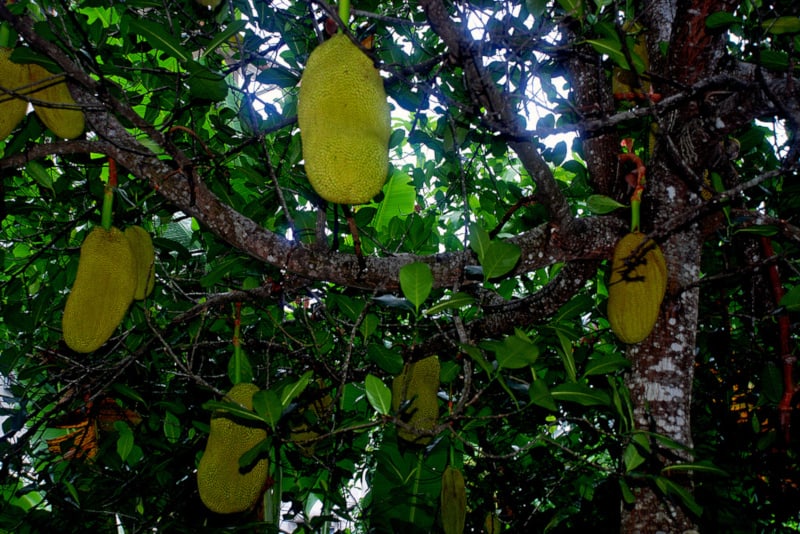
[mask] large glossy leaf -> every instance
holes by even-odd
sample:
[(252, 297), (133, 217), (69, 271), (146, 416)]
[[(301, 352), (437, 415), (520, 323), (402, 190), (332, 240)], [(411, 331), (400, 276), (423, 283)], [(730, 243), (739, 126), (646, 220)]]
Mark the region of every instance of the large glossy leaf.
[(417, 311), (427, 298), (431, 291), (433, 283), (433, 276), (430, 267), (426, 264), (419, 262), (404, 265), (400, 270), (400, 283), (401, 289), (404, 295), (415, 307)]
[(377, 205), (377, 212), (371, 224), (379, 231), (385, 230), (392, 218), (405, 216), (413, 213), (416, 201), (416, 193), (411, 178), (406, 174), (395, 172), (383, 187), (384, 198)]
[(146, 19), (129, 17), (125, 21), (130, 32), (142, 37), (152, 48), (159, 50), (183, 62), (187, 61), (191, 59), (191, 54), (184, 48), (179, 39), (175, 37), (167, 27), (161, 24)]
[(564, 383), (551, 388), (551, 394), (554, 399), (558, 401), (565, 401), (577, 403), (584, 406), (605, 405), (610, 405), (610, 398), (606, 392), (592, 388), (582, 383)]
[(391, 391), (380, 379), (370, 373), (365, 380), (365, 387), (368, 401), (377, 412), (382, 415), (388, 415), (391, 411)]

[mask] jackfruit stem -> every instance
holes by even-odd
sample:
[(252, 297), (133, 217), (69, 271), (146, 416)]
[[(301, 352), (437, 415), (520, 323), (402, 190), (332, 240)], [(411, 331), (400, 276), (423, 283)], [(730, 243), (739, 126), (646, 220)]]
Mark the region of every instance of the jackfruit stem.
[(15, 44), (13, 39), (11, 30), (7, 22), (3, 22), (0, 26), (0, 48), (11, 48)]
[(108, 184), (105, 185), (104, 191), (101, 216), (101, 225), (106, 231), (110, 231), (112, 224), (113, 202), (113, 188)]
[(234, 349), (233, 376), (230, 377), (233, 383), (236, 384), (245, 380), (242, 370), (243, 370), (243, 361), (244, 355), (242, 350), (240, 337), (241, 333), (241, 302), (237, 302), (235, 305), (233, 342)]
[(640, 210), (641, 200), (631, 200), (631, 232), (638, 232), (640, 227)]
[(277, 525), (279, 522), (280, 508), (282, 500), (282, 469), (279, 461), (272, 462), (273, 470), (273, 483), (271, 487), (267, 488), (264, 493), (263, 502), (265, 523)]
[(108, 181), (105, 185), (101, 215), (101, 225), (106, 231), (110, 231), (113, 221), (112, 222), (113, 210), (113, 196), (114, 190), (117, 186), (117, 171), (115, 161), (109, 157), (109, 176)]
[[(345, 25), (349, 25), (350, 15), (350, 0), (340, 0), (338, 7), (338, 14), (340, 18)], [(339, 27), (337, 33), (343, 33), (343, 29)]]

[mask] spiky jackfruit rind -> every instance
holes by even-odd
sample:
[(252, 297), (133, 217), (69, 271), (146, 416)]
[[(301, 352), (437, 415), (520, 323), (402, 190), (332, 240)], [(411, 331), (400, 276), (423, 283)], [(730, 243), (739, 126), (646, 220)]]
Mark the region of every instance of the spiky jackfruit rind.
[(136, 288), (134, 294), (134, 300), (142, 300), (151, 294), (154, 288), (155, 279), (154, 274), (154, 260), (155, 256), (153, 243), (150, 234), (143, 228), (139, 226), (132, 226), (125, 229), (124, 233), (130, 244), (134, 257), (136, 276)]
[(298, 100), (298, 121), (307, 176), (314, 190), (324, 199), (334, 203), (359, 204), (367, 202), (379, 193), (388, 175), (388, 146), (391, 133), (390, 112), (381, 76), (369, 58), (343, 34), (337, 34), (317, 47), (310, 55), (302, 76)]
[[(239, 466), (239, 458), (267, 437), (267, 432), (265, 427), (235, 419), (225, 412), (217, 409), (212, 416), (207, 443), (197, 469), (197, 483), (201, 500), (208, 509), (218, 514), (229, 514), (243, 512), (252, 508), (258, 501), (264, 489), (269, 473), (268, 459), (264, 458), (258, 460), (250, 470), (244, 472)], [(252, 396), (260, 390), (256, 385), (249, 383), (240, 383), (233, 386), (223, 400), (240, 404), (252, 411)]]
[(421, 433), (430, 432), (438, 424), (439, 406), (437, 394), (440, 382), (440, 362), (436, 355), (405, 365), (402, 373), (393, 379), (392, 386), (392, 408), (395, 413), (402, 411), (399, 415), (401, 421), (407, 424), (410, 428), (405, 428), (401, 425), (397, 426), (398, 437), (410, 443), (425, 445), (431, 441), (432, 437)]
[(0, 140), (5, 139), (13, 131), (26, 115), (28, 103), (23, 99), (13, 97), (8, 91), (17, 92), (28, 83), (29, 77), (28, 66), (12, 62), (9, 58), (12, 50), (3, 46), (0, 50)]
[(440, 496), (440, 513), (442, 525), (445, 534), (462, 534), (465, 526), (466, 510), (466, 496), (465, 481), (461, 471), (450, 466), (445, 469), (442, 478), (442, 484)]
[(70, 92), (63, 75), (53, 74), (37, 64), (29, 64), (31, 88), (28, 94), (33, 101), (33, 107), (36, 114), (45, 126), (60, 138), (73, 139), (79, 136), (85, 130), (85, 118), (83, 112), (76, 107), (76, 103)]
[[(290, 432), (290, 440), (298, 446), (303, 455), (310, 457), (315, 453), (317, 443), (319, 436), (325, 421), (330, 413), (333, 400), (330, 394), (327, 394), (322, 397), (316, 399), (300, 409), (298, 414), (303, 421), (291, 427)], [(309, 423), (307, 419), (309, 410), (316, 423)]]
[(123, 319), (132, 301), (136, 284), (133, 252), (123, 232), (113, 226), (109, 231), (98, 226), (91, 230), (81, 246), (77, 274), (66, 303), (62, 319), (63, 336), (66, 343), (72, 350), (82, 353), (92, 352), (102, 346), (111, 336)]
[(639, 232), (631, 232), (623, 237), (616, 245), (613, 257), (611, 274), (608, 289), (608, 318), (612, 330), (621, 341), (628, 344), (639, 343), (647, 337), (655, 326), (667, 285), (667, 272), (666, 263), (660, 248), (651, 240), (644, 244), (646, 236)]

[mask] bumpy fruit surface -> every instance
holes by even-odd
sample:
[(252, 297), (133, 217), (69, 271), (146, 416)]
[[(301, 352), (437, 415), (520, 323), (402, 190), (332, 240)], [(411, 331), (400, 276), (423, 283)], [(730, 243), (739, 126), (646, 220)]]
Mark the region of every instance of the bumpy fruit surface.
[(30, 64), (30, 81), (32, 85), (29, 97), (42, 103), (34, 102), (33, 106), (36, 114), (40, 119), (53, 133), (62, 138), (71, 139), (78, 137), (83, 131), (85, 127), (85, 121), (83, 112), (76, 108), (76, 104), (62, 75), (53, 74), (37, 64)]
[(412, 443), (425, 445), (431, 441), (431, 435), (420, 435), (420, 431), (431, 431), (438, 423), (439, 408), (437, 394), (440, 381), (440, 364), (437, 356), (431, 356), (421, 360), (405, 365), (403, 372), (394, 379), (392, 385), (392, 407), (394, 412), (398, 412), (405, 403), (410, 402), (400, 415), (400, 419), (412, 428), (408, 429), (398, 425), (397, 430), (399, 438)]
[(113, 227), (108, 231), (100, 227), (95, 227), (86, 237), (81, 247), (77, 275), (67, 300), (62, 319), (62, 325), (64, 340), (71, 349), (77, 352), (88, 353), (97, 349), (105, 343), (116, 329), (124, 317), (133, 299), (136, 283), (133, 253), (129, 244), (122, 231)]
[(133, 253), (136, 273), (136, 288), (134, 294), (134, 299), (141, 300), (149, 296), (153, 289), (155, 280), (154, 273), (154, 249), (151, 237), (147, 231), (139, 226), (132, 226), (125, 229), (124, 234), (130, 245)]
[(3, 89), (16, 91), (27, 84), (29, 76), (28, 66), (15, 63), (10, 60), (11, 50), (7, 48), (0, 48), (0, 140), (5, 139), (21, 121), (26, 114), (28, 103), (24, 100), (13, 97)]
[(389, 107), (381, 76), (369, 58), (343, 34), (337, 34), (316, 48), (311, 54), (301, 80), (298, 104), (298, 123), (300, 130), (306, 172), (313, 189), (323, 198), (333, 203), (358, 204), (367, 202), (380, 192), (388, 173), (388, 145), (391, 132)]
[(442, 476), (442, 484), (440, 500), (442, 526), (445, 534), (462, 534), (464, 530), (466, 513), (466, 497), (465, 482), (461, 471), (450, 466), (448, 466)]
[[(265, 428), (239, 419), (235, 420), (224, 411), (218, 410), (212, 415), (207, 445), (197, 469), (197, 479), (199, 494), (204, 505), (213, 512), (223, 514), (243, 512), (253, 507), (260, 498), (268, 477), (268, 460), (264, 458), (258, 460), (250, 470), (244, 471), (239, 468), (239, 458), (268, 436)], [(252, 383), (241, 383), (233, 386), (226, 396), (224, 400), (240, 404), (252, 411), (252, 397), (260, 389)]]
[(629, 344), (637, 343), (645, 339), (650, 333), (655, 325), (666, 289), (667, 279), (666, 264), (661, 250), (652, 240), (642, 246), (645, 237), (642, 233), (634, 232), (626, 235), (616, 245), (613, 257), (612, 268), (608, 291), (608, 316), (611, 328), (620, 340)]

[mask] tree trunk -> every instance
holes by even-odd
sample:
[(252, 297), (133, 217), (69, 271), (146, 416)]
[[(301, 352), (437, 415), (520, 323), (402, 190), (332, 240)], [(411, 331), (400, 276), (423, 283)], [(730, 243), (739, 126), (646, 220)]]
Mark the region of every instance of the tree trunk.
[[(669, 287), (662, 306), (661, 315), (651, 335), (640, 344), (630, 346), (627, 354), (632, 363), (628, 384), (634, 406), (634, 416), (637, 429), (661, 434), (688, 447), (692, 446), (690, 415), (699, 291), (696, 287), (684, 290), (684, 286), (696, 280), (698, 274), (702, 239), (699, 231), (693, 228), (673, 235), (663, 246), (669, 273)], [(691, 531), (694, 527), (693, 522), (679, 505), (668, 500), (653, 485), (634, 488), (636, 500), (630, 507), (623, 507), (621, 531), (626, 534), (667, 532), (674, 533)], [(659, 465), (692, 460), (688, 452), (660, 447), (653, 441), (654, 450), (662, 451), (653, 469), (657, 471)], [(691, 481), (671, 479), (675, 483), (689, 485)]]

